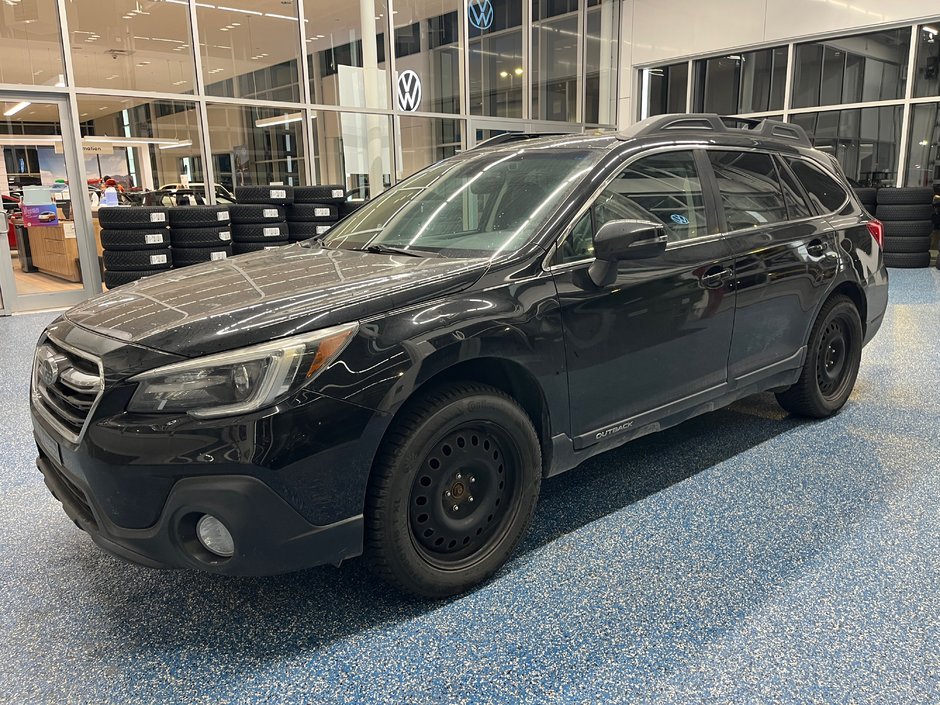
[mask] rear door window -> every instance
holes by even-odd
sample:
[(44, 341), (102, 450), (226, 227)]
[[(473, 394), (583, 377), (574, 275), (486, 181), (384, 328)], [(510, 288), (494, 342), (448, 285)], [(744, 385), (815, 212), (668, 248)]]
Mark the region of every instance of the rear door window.
[(788, 219), (787, 207), (772, 157), (766, 153), (739, 151), (708, 150), (707, 154), (711, 162), (720, 194), (728, 232), (784, 222)]
[(831, 213), (839, 209), (845, 202), (848, 196), (844, 188), (833, 178), (805, 160), (799, 159), (788, 159), (787, 162), (795, 175), (802, 184), (814, 206), (820, 214)]

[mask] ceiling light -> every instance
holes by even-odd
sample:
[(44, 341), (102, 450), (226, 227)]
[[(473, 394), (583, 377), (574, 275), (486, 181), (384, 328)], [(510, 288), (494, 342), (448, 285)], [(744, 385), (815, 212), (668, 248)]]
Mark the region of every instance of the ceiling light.
[(514, 71), (515, 75), (517, 76), (521, 76), (523, 73), (523, 69), (521, 68), (516, 68)]
[(508, 72), (504, 70), (505, 71), (501, 71), (499, 75), (504, 78), (508, 77), (509, 75), (509, 73)]
[(264, 16), (268, 17), (275, 18), (283, 19), (291, 21), (297, 21), (297, 18), (289, 16), (279, 14), (271, 13), (264, 13)]
[(931, 26), (924, 26), (923, 25), (922, 30), (932, 35), (937, 35), (939, 31), (935, 28)]
[(184, 147), (188, 147), (192, 146), (191, 140), (184, 140), (186, 141), (181, 141), (174, 144), (159, 145), (158, 148), (162, 150), (168, 149), (172, 149)]
[(255, 127), (267, 127), (301, 121), (303, 120), (303, 114), (299, 112), (296, 112), (268, 118), (259, 119), (255, 121)]
[(188, 81), (184, 80), (180, 80), (172, 83), (177, 86), (182, 85), (188, 83)]
[(223, 6), (217, 6), (217, 9), (225, 11), (236, 12), (251, 15), (259, 16), (263, 16), (264, 13), (259, 11), (242, 9)]
[(926, 140), (921, 140), (919, 143), (920, 146), (927, 146), (929, 145), (929, 141), (925, 139)]
[(23, 101), (18, 103), (11, 108), (4, 112), (4, 116), (8, 117), (12, 116), (21, 111), (30, 105), (31, 105), (31, 101)]

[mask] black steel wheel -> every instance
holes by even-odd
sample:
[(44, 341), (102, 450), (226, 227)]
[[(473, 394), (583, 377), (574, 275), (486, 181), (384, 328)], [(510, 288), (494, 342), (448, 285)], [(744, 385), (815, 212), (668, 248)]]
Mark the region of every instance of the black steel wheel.
[(538, 438), (529, 416), (515, 401), (499, 390), (473, 382), (440, 387), (408, 403), (387, 435), (377, 459), (366, 500), (367, 554), (377, 574), (402, 590), (427, 597), (443, 597), (464, 591), (489, 577), (508, 559), (530, 522), (540, 486), (541, 458)]
[(838, 295), (828, 300), (821, 311), (810, 335), (805, 361), (799, 380), (788, 389), (775, 395), (783, 409), (795, 414), (817, 418), (827, 417), (837, 412), (846, 403), (853, 389), (859, 370), (863, 338), (863, 329), (858, 311), (854, 303), (846, 296)]
[(445, 569), (458, 569), (470, 560), (478, 560), (490, 547), (499, 543), (507, 530), (513, 507), (517, 505), (520, 486), (516, 475), (520, 462), (518, 445), (502, 430), (488, 423), (462, 426), (443, 437), (425, 458), (419, 469), (412, 487), (409, 513), (412, 538), (418, 550), (429, 563)]

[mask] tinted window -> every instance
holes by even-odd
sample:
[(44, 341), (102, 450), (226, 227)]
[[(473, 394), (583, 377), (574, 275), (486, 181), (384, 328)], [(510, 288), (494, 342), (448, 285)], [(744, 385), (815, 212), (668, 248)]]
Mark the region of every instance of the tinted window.
[(708, 235), (703, 193), (693, 154), (688, 150), (657, 154), (642, 158), (633, 163), (605, 189), (594, 206), (594, 226), (599, 229), (606, 221), (618, 219), (638, 219), (664, 223), (670, 241), (680, 241)]
[(778, 173), (781, 182), (788, 211), (789, 218), (792, 220), (809, 217), (813, 215), (812, 210), (807, 203), (796, 181), (786, 168), (781, 164), (778, 169)]
[(840, 184), (819, 169), (803, 160), (787, 160), (790, 167), (805, 189), (811, 201), (821, 213), (830, 213), (841, 207), (847, 198), (847, 194)]
[(708, 151), (717, 180), (728, 229), (730, 231), (787, 221), (786, 207), (772, 158), (767, 153)]
[(682, 151), (657, 154), (642, 158), (633, 163), (608, 186), (596, 200), (590, 212), (577, 221), (556, 258), (556, 263), (580, 260), (593, 256), (593, 235), (596, 230), (608, 221), (625, 219), (654, 221), (665, 225), (669, 241), (680, 241), (708, 235), (702, 188), (692, 152)]

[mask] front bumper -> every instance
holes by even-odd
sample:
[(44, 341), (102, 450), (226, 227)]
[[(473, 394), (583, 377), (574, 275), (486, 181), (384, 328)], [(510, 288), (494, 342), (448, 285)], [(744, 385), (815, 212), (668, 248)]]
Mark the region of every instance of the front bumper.
[[(322, 564), (337, 564), (362, 551), (363, 519), (361, 514), (324, 526), (311, 524), (283, 499), (257, 478), (243, 475), (220, 475), (185, 478), (174, 484), (156, 524), (144, 529), (130, 529), (118, 526), (109, 520), (84, 482), (56, 462), (41, 447), (37, 464), (50, 491), (62, 504), (66, 514), (104, 550), (128, 561), (153, 568), (192, 568), (234, 575), (264, 575), (288, 572)], [(210, 514), (221, 520), (233, 535), (236, 551), (231, 558), (221, 558), (206, 551), (196, 539), (195, 523), (202, 514)]]

